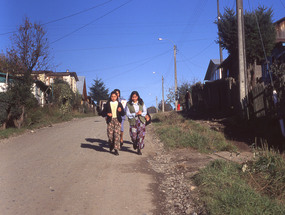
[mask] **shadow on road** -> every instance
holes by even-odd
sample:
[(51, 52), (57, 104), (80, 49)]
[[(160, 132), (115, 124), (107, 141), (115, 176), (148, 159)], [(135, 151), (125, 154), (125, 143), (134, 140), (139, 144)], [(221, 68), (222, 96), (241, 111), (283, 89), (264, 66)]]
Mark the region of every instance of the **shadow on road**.
[[(124, 151), (137, 154), (138, 153), (134, 150), (133, 150), (132, 144), (133, 146), (133, 143), (129, 141), (124, 141), (124, 143), (122, 147), (121, 146), (121, 151)], [(127, 146), (126, 144), (130, 145), (132, 146)]]
[[(81, 143), (81, 148), (86, 148), (95, 150), (101, 152), (109, 152), (109, 144), (106, 140), (91, 138), (88, 138), (84, 139), (88, 142), (93, 143), (98, 143), (98, 145), (95, 145), (87, 143)], [(132, 143), (133, 142), (128, 141), (124, 141), (124, 145), (121, 147), (121, 151), (129, 152), (131, 153), (136, 153), (134, 154), (138, 153), (132, 149)], [(129, 146), (130, 144), (131, 146)]]
[(98, 145), (96, 145), (85, 143), (81, 143), (81, 148), (87, 148), (102, 152), (109, 152), (109, 145), (107, 141), (99, 139), (89, 138), (84, 139), (88, 142), (93, 143), (98, 143)]

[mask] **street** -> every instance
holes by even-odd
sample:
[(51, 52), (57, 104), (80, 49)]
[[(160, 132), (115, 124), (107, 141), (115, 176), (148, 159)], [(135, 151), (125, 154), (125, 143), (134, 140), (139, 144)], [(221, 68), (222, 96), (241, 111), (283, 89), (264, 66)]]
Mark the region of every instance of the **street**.
[(26, 133), (20, 136), (14, 137), (0, 141), (0, 214), (7, 215), (25, 214), (29, 215), (72, 214), (102, 215), (123, 214), (154, 214), (155, 206), (155, 195), (151, 187), (155, 182), (153, 176), (146, 171), (141, 170), (149, 150), (147, 141), (142, 156), (137, 155), (133, 149), (128, 132), (128, 122), (125, 122), (125, 142), (119, 156), (110, 153), (107, 141), (106, 124), (102, 117), (90, 117), (92, 118), (77, 119)]

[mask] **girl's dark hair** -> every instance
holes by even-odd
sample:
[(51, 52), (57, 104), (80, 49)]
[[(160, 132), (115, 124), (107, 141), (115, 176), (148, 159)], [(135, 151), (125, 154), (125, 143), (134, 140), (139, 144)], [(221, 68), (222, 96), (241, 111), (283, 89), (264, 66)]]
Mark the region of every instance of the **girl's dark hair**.
[(130, 103), (128, 104), (132, 104), (132, 97), (133, 95), (137, 95), (138, 97), (138, 103), (141, 105), (143, 105), (143, 101), (140, 96), (138, 92), (137, 91), (133, 91), (131, 94), (128, 102)]
[(113, 91), (117, 92), (118, 91), (121, 97), (121, 93), (119, 89), (114, 89)]
[[(111, 101), (111, 95), (114, 94), (117, 96), (117, 94), (115, 90), (113, 90), (110, 94), (109, 101)], [(118, 101), (118, 96), (117, 99)]]

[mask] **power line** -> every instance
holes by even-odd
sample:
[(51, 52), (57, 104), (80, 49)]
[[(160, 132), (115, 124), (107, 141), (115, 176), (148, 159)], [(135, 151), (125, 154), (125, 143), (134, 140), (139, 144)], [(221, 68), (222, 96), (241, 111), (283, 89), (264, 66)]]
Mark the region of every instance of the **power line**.
[(283, 2), (281, 1), (283, 0), (280, 0), (281, 3), (284, 8), (285, 8), (285, 6)]
[(173, 49), (170, 49), (166, 51), (155, 56), (148, 60), (133, 68), (117, 74), (115, 75), (111, 75), (113, 76), (104, 80), (106, 81), (112, 79), (121, 75), (124, 74), (131, 72), (144, 65), (150, 62), (151, 61), (152, 61), (156, 58), (166, 54), (171, 50)]
[(60, 21), (74, 16), (84, 13), (99, 7), (109, 3), (113, 0), (109, 0), (109, 1), (104, 2), (101, 4), (99, 4), (95, 6), (89, 8), (78, 12), (64, 17), (50, 21), (43, 24), (41, 25), (45, 25)]
[[(157, 57), (162, 55), (162, 54), (166, 54), (164, 52), (163, 53), (150, 57), (140, 60), (136, 61), (121, 65), (114, 66), (105, 68), (98, 69), (90, 71), (81, 71), (86, 73), (87, 72), (103, 71), (115, 69), (122, 67), (128, 66), (134, 64), (136, 64), (142, 62), (148, 61), (153, 59)], [(166, 52), (168, 52), (172, 49), (170, 49)]]
[[(104, 5), (112, 1), (113, 0), (111, 0), (104, 2), (104, 3), (93, 6), (87, 9), (82, 10), (76, 13), (74, 13), (70, 15), (60, 18), (53, 20), (50, 21), (45, 23), (41, 24), (42, 26), (45, 25), (46, 25), (60, 21), (74, 16), (87, 12), (96, 8)], [(0, 36), (2, 35), (5, 35), (17, 32), (18, 31), (9, 31), (11, 32), (1, 33)]]
[(88, 23), (84, 25), (69, 33), (63, 36), (58, 39), (53, 41), (52, 43), (51, 41), (51, 44), (55, 43), (65, 38), (78, 31), (99, 20), (112, 13), (117, 10), (133, 1), (134, 0), (130, 0), (125, 3), (119, 6), (103, 15)]

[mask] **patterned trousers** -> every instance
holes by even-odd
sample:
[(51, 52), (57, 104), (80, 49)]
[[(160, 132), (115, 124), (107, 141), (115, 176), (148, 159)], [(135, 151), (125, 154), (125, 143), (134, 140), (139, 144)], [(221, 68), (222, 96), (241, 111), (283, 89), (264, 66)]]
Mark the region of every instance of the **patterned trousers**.
[(116, 119), (118, 118), (112, 118), (111, 122), (107, 125), (107, 133), (109, 141), (109, 145), (110, 144), (114, 146), (114, 149), (120, 149), (120, 137), (121, 127), (121, 123)]
[(144, 147), (145, 130), (145, 124), (144, 124), (138, 119), (137, 118), (136, 123), (134, 126), (130, 126), (130, 136), (132, 140), (133, 143), (137, 142), (137, 146), (139, 149), (143, 149)]

